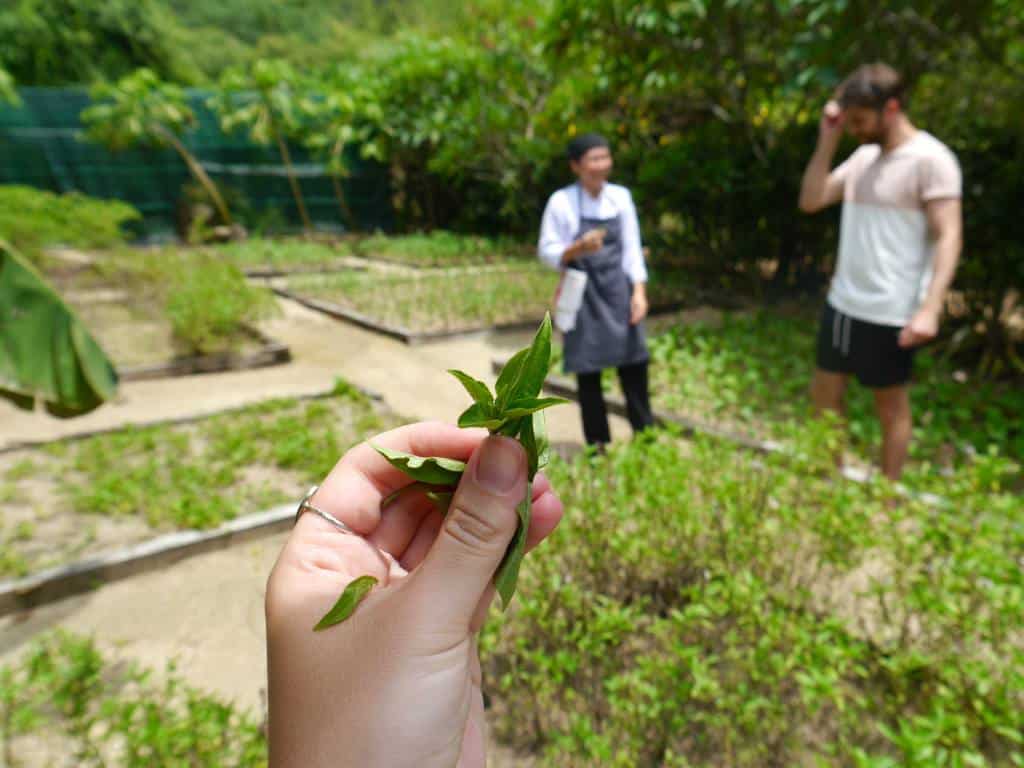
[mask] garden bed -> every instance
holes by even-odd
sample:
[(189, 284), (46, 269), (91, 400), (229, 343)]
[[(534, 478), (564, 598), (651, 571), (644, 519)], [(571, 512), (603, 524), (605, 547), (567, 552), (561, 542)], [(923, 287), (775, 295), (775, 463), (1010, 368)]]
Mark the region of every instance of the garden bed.
[(151, 307), (130, 304), (115, 293), (100, 297), (66, 297), (84, 323), (113, 361), (121, 381), (130, 381), (265, 367), (289, 362), (292, 356), (287, 346), (270, 338), (254, 327), (242, 325), (235, 337), (225, 341), (225, 348), (200, 354), (183, 353), (168, 320)]
[[(728, 313), (696, 322), (659, 318), (650, 323), (651, 374), (651, 400), (666, 420), (748, 444), (779, 444), (810, 414), (809, 385), (813, 373), (816, 318), (802, 307), (787, 311)], [(991, 449), (1019, 462), (1024, 455), (1024, 437), (1019, 416), (1024, 410), (1024, 393), (1011, 382), (974, 382), (925, 349), (917, 354), (916, 379), (911, 389), (915, 426), (909, 469), (950, 472), (955, 466)], [(870, 392), (851, 381), (847, 415), (852, 459), (867, 467), (878, 452), (881, 438)], [(613, 370), (606, 373), (606, 392), (620, 394)], [(555, 379), (551, 386), (564, 392), (575, 392), (575, 383)], [(556, 351), (553, 372), (560, 370), (560, 354)]]
[(541, 764), (562, 768), (601, 766), (938, 765), (922, 755), (947, 754), (947, 765), (1012, 765), (1024, 756), (1018, 739), (1024, 725), (1024, 659), (1020, 656), (1024, 508), (1005, 486), (1006, 464), (986, 457), (951, 480), (951, 506), (939, 511), (917, 499), (896, 497), (887, 483), (837, 483), (832, 472), (827, 431), (811, 430), (796, 437), (796, 451), (755, 456), (717, 440), (682, 441), (660, 433), (569, 462), (555, 459), (547, 472), (567, 510), (559, 529), (536, 556), (526, 558), (513, 608), (490, 619), (480, 640), (485, 688), (492, 694), (495, 738), (535, 753)]
[[(275, 293), (332, 316), (411, 344), (486, 331), (508, 331), (535, 327), (550, 308), (550, 302), (558, 283), (559, 274), (538, 264), (527, 264), (518, 269), (460, 275), (442, 274), (432, 271), (419, 275), (404, 275), (373, 273), (346, 273), (316, 276), (294, 276), (274, 287)], [(650, 295), (653, 314), (676, 311), (695, 294), (684, 282), (652, 284)]]
[(211, 530), (242, 515), (296, 500), (309, 485), (323, 478), (346, 448), (397, 422), (390, 413), (347, 385), (339, 385), (332, 396), (310, 400), (280, 399), (188, 422), (120, 429), (77, 440), (66, 440), (0, 453), (0, 577), (15, 578), (94, 557), (177, 530)]

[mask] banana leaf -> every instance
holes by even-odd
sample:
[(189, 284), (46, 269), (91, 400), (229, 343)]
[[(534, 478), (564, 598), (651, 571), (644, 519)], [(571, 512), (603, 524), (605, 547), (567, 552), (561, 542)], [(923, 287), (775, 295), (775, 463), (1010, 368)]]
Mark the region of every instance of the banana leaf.
[(0, 396), (21, 408), (31, 410), (37, 398), (43, 399), (45, 409), (55, 416), (65, 418), (87, 413), (115, 395), (118, 381), (113, 364), (79, 319), (38, 271), (9, 245), (0, 240)]

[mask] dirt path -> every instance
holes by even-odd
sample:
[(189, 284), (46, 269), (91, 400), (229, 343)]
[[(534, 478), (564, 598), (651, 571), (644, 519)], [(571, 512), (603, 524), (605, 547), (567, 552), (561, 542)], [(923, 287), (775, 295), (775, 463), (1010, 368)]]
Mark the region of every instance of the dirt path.
[[(491, 382), (490, 362), (495, 353), (514, 349), (529, 340), (528, 334), (464, 338), (415, 347), (331, 319), (289, 301), (282, 301), (283, 316), (264, 326), (270, 336), (291, 346), (292, 363), (255, 370), (123, 383), (116, 401), (75, 420), (59, 420), (40, 412), (26, 413), (0, 401), (0, 449), (24, 440), (50, 440), (99, 429), (207, 414), (273, 397), (309, 394), (329, 388), (338, 376), (379, 393), (393, 410), (414, 420), (431, 419), (454, 421), (468, 402), (460, 385), (444, 371), (455, 366)], [(549, 426), (553, 442), (582, 443), (578, 412), (568, 407), (552, 411)], [(613, 418), (613, 436), (624, 439), (630, 432), (623, 419)]]

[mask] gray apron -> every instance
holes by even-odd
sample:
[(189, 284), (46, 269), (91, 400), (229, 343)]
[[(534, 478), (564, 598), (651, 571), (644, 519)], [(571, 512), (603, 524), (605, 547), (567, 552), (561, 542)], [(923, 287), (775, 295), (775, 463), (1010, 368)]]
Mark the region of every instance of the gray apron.
[(577, 185), (578, 209), (580, 213), (580, 223), (577, 239), (590, 230), (603, 227), (606, 231), (601, 250), (571, 261), (568, 268), (584, 270), (588, 278), (582, 304), (577, 317), (575, 329), (564, 335), (564, 372), (569, 373), (592, 373), (608, 368), (647, 362), (649, 358), (643, 324), (630, 325), (632, 282), (623, 269), (623, 252), (621, 214), (608, 219), (588, 218), (582, 215), (582, 185)]

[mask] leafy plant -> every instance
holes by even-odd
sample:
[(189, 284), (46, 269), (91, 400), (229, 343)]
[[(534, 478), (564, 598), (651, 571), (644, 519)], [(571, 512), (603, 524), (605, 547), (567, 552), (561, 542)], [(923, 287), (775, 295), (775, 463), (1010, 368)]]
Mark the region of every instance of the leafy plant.
[(17, 106), (20, 102), (15, 86), (14, 78), (0, 64), (0, 103), (5, 102), (12, 105)]
[(82, 248), (104, 248), (123, 243), (126, 237), (125, 226), (141, 219), (140, 213), (130, 205), (118, 201), (97, 199), (73, 192), (62, 195), (34, 188), (14, 185), (1, 185), (0, 190), (0, 237), (23, 252), (35, 263), (42, 263), (43, 259), (41, 252), (44, 247), (61, 245)]
[[(462, 384), (474, 402), (460, 417), (458, 423), (461, 428), (484, 427), (491, 433), (518, 439), (525, 450), (528, 462), (527, 484), (523, 500), (517, 507), (519, 522), (514, 536), (495, 574), (494, 583), (506, 609), (514, 596), (531, 518), (532, 483), (538, 470), (549, 462), (549, 449), (543, 410), (567, 402), (559, 398), (539, 398), (550, 363), (552, 329), (550, 317), (546, 316), (536, 334), (531, 345), (516, 353), (499, 373), (493, 394), (486, 384), (461, 371), (450, 371)], [(375, 446), (380, 455), (415, 482), (435, 490), (434, 500), (445, 512), (465, 469), (465, 464), (442, 457), (422, 457)], [(335, 605), (314, 629), (321, 630), (346, 620), (370, 591), (373, 583), (358, 579), (348, 585)]]
[(300, 90), (298, 74), (287, 62), (276, 60), (257, 60), (249, 70), (236, 69), (226, 72), (220, 81), (218, 93), (210, 99), (210, 105), (219, 115), (222, 128), (227, 134), (244, 127), (252, 140), (261, 145), (275, 144), (281, 155), (296, 204), (306, 232), (312, 232), (313, 226), (308, 214), (285, 139), (298, 135), (302, 126), (302, 114), (308, 115), (314, 111), (308, 96)]
[(82, 111), (81, 119), (88, 128), (87, 136), (115, 151), (138, 146), (171, 147), (184, 161), (190, 172), (206, 191), (213, 202), (224, 224), (232, 225), (231, 215), (220, 193), (199, 162), (187, 148), (182, 140), (185, 131), (196, 123), (195, 115), (187, 103), (184, 90), (179, 86), (164, 82), (150, 69), (142, 68), (122, 78), (114, 84), (102, 83), (93, 88), (92, 97), (96, 103)]
[(111, 662), (89, 637), (54, 631), (31, 643), (21, 663), (0, 667), (0, 740), (6, 765), (21, 765), (13, 759), (18, 738), (45, 730), (47, 744), (55, 734), (62, 736), (46, 757), (54, 761), (69, 760), (84, 768), (96, 768), (114, 764), (128, 768), (142, 768), (155, 765), (187, 765), (199, 768), (266, 765), (266, 735), (256, 717), (185, 683), (173, 661), (158, 675), (133, 663)]

